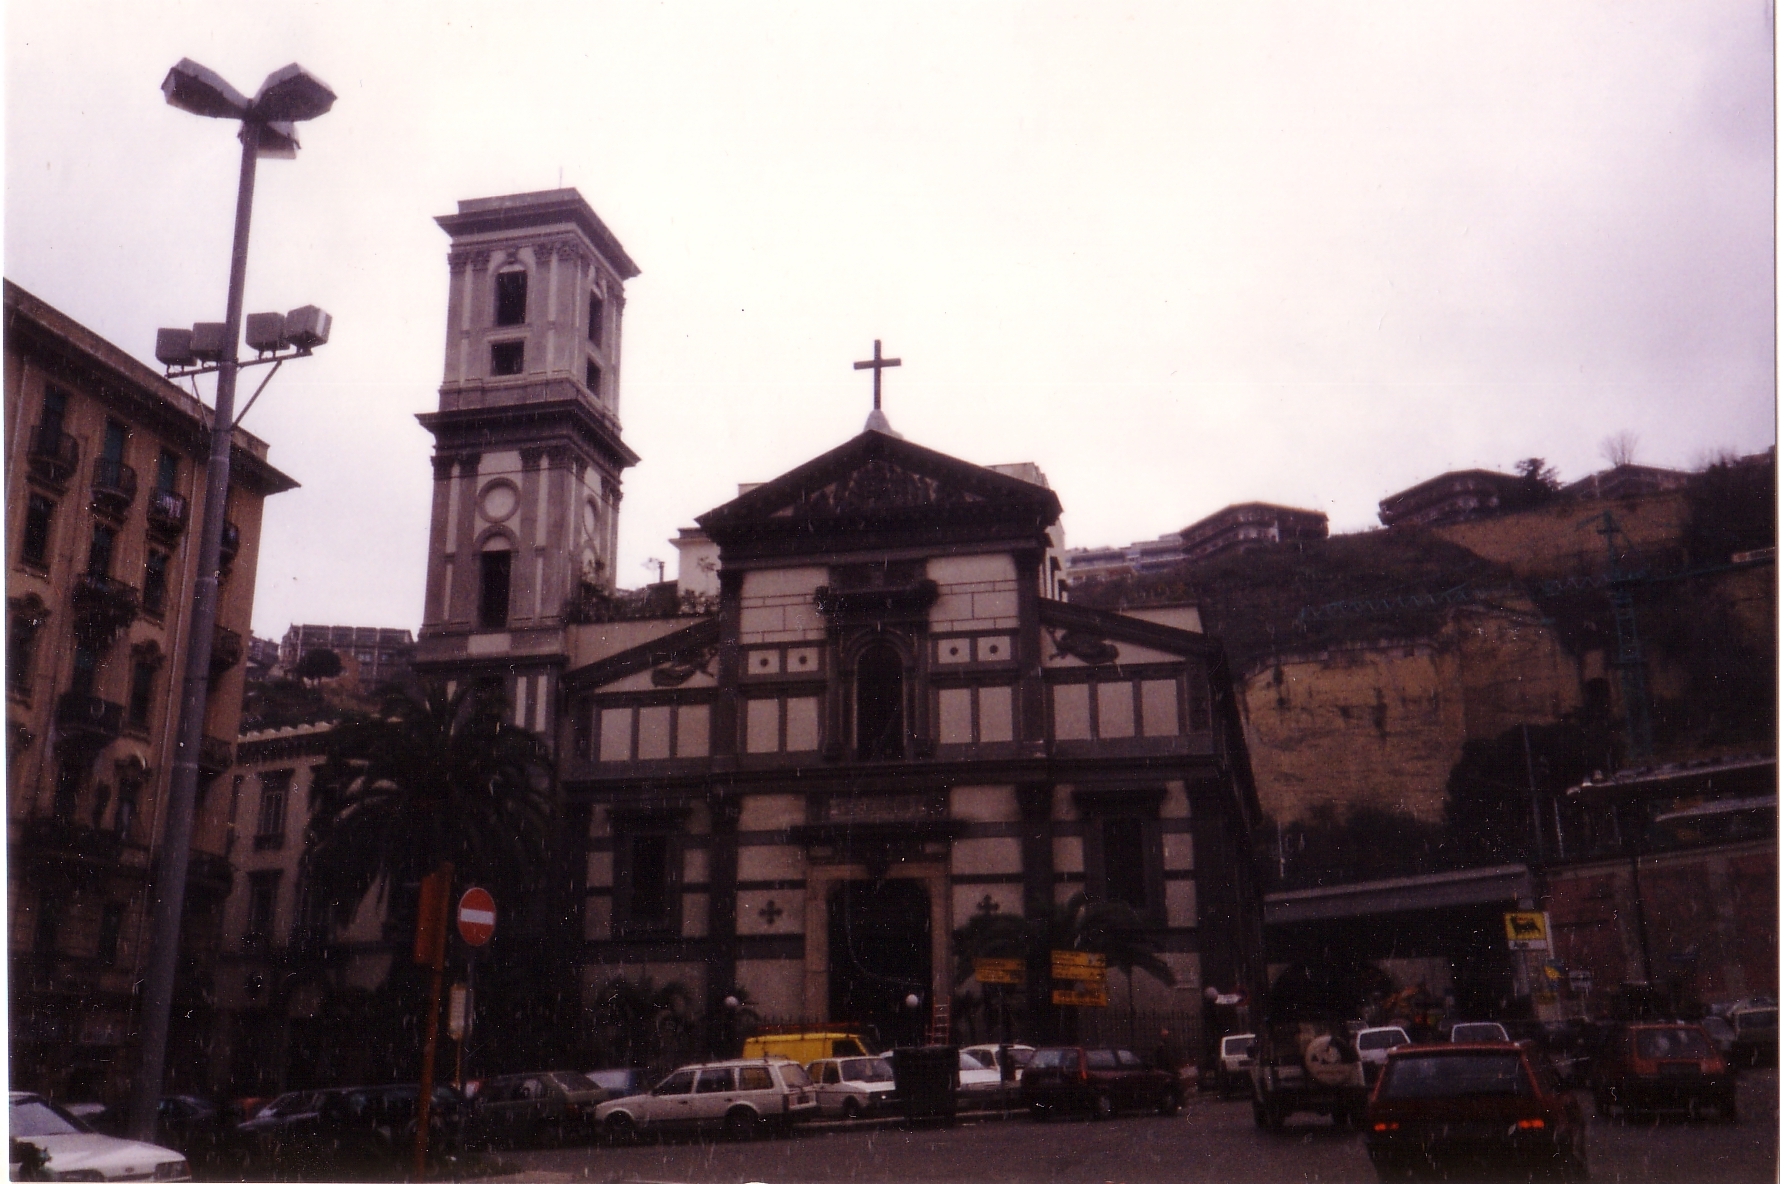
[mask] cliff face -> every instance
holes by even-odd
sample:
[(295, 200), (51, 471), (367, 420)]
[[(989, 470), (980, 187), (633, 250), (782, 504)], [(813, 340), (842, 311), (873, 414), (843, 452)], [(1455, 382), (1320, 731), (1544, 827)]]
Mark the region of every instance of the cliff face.
[(1128, 611), (1149, 602), (1196, 602), (1208, 634), (1221, 638), (1230, 653), (1262, 807), (1282, 828), (1314, 819), (1322, 826), (1358, 811), (1401, 816), (1406, 826), (1439, 826), (1450, 816), (1447, 782), (1468, 741), (1488, 741), (1524, 724), (1537, 728), (1567, 720), (1616, 730), (1625, 713), (1613, 660), (1618, 640), (1606, 582), (1607, 542), (1598, 531), (1603, 510), (1614, 515), (1620, 569), (1655, 577), (1629, 586), (1643, 648), (1656, 760), (1683, 759), (1770, 741), (1774, 726), (1774, 569), (1771, 562), (1728, 566), (1737, 547), (1772, 546), (1772, 464), (1704, 473), (1686, 490), (1612, 502), (1561, 500), (1530, 510), (1432, 528), (1378, 531), (1253, 550), (1153, 574), (1084, 582), (1071, 591), (1075, 602)]

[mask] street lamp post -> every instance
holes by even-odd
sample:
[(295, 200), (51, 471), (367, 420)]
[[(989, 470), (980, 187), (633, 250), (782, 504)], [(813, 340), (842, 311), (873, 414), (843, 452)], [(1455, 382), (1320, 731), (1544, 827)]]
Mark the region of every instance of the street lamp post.
[(256, 163), (260, 155), (292, 157), (298, 145), (292, 124), (324, 114), (337, 97), (329, 88), (294, 64), (270, 74), (254, 99), (247, 99), (213, 72), (185, 58), (171, 70), (161, 86), (169, 104), (201, 116), (239, 120), (242, 151), (222, 352), (219, 358), (198, 561), (165, 829), (153, 881), (153, 936), (149, 963), (142, 990), (139, 1070), (134, 1082), (129, 1128), (133, 1138), (153, 1140), (164, 1073), (183, 912), (216, 611), (225, 504), (228, 491), (244, 287)]

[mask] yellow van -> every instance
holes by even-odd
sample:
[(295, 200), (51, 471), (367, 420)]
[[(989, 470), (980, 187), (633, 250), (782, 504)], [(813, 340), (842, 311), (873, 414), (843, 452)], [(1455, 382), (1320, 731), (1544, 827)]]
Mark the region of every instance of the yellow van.
[(837, 1057), (874, 1055), (863, 1035), (842, 1029), (773, 1029), (760, 1032), (746, 1040), (741, 1054), (743, 1058), (781, 1057), (806, 1065), (814, 1060)]

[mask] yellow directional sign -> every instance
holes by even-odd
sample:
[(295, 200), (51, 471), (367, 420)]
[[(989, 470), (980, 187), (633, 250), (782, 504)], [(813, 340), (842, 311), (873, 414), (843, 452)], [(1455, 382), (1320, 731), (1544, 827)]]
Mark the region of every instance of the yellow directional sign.
[(1066, 950), (1052, 950), (1051, 955), (1051, 978), (1087, 983), (1104, 983), (1106, 972), (1105, 954)]
[(1054, 989), (1052, 995), (1052, 1003), (1059, 1006), (1108, 1007), (1108, 998), (1104, 987), (1097, 987), (1082, 985), (1072, 990)]
[(1524, 911), (1504, 913), (1504, 920), (1509, 949), (1514, 950), (1546, 950), (1550, 948), (1547, 919), (1543, 912)]
[(1025, 965), (1023, 959), (1007, 958), (975, 958), (973, 962), (973, 974), (980, 983), (1016, 985), (1024, 984), (1025, 979)]

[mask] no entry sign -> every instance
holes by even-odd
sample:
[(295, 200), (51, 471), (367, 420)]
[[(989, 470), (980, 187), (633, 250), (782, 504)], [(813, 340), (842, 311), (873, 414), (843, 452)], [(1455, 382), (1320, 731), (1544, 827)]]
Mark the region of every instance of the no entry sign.
[(477, 887), (466, 891), (460, 899), (457, 914), (457, 924), (460, 935), (467, 944), (473, 947), (480, 947), (489, 940), (495, 928), (495, 904), (491, 895), (484, 889)]

